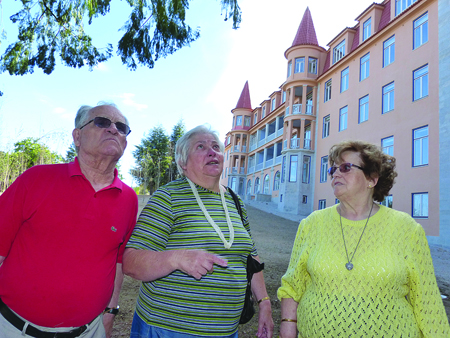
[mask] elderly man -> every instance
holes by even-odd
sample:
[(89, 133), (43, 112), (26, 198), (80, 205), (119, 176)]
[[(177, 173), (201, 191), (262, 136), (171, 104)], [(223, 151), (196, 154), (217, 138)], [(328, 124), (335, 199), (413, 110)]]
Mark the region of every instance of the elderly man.
[(74, 163), (36, 166), (23, 173), (0, 197), (0, 281), (0, 338), (31, 337), (70, 337), (97, 338), (110, 336), (114, 317), (118, 310), (118, 298), (123, 278), (122, 269), (122, 254), (136, 222), (137, 210), (137, 197), (134, 191), (120, 180), (115, 167), (128, 143), (126, 138), (130, 131), (127, 120), (115, 106), (110, 104), (102, 104), (95, 107), (82, 106), (77, 113), (73, 138), (78, 154)]

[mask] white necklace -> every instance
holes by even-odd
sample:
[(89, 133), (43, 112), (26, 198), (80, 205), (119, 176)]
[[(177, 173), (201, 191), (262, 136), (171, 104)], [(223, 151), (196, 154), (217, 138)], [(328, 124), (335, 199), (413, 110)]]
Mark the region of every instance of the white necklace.
[(224, 244), (225, 249), (230, 249), (233, 243), (234, 239), (234, 228), (229, 215), (224, 195), (224, 189), (220, 184), (219, 187), (222, 204), (224, 209), (229, 230), (230, 234), (230, 239), (228, 243), (225, 238), (222, 232), (219, 227), (210, 216), (204, 205), (201, 200), (196, 187), (193, 182), (186, 177), (186, 181), (187, 180), (193, 192), (198, 204), (203, 212), (206, 218), (210, 224), (215, 230)]

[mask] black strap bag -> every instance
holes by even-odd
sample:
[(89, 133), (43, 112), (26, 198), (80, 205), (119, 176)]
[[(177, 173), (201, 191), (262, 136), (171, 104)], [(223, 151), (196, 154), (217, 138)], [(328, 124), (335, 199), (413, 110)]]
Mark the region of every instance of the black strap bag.
[[(247, 274), (247, 285), (244, 304), (239, 323), (244, 324), (251, 320), (251, 319), (255, 313), (254, 304), (254, 300), (253, 295), (251, 289), (251, 281), (254, 274), (259, 272), (264, 269), (264, 263), (261, 263), (254, 259), (252, 255), (248, 255), (247, 260), (247, 264), (246, 268)], [(228, 188), (228, 190), (234, 201), (237, 209), (241, 217), (242, 222), (244, 223), (244, 219), (242, 213), (242, 211), (239, 200), (237, 196), (232, 189)]]

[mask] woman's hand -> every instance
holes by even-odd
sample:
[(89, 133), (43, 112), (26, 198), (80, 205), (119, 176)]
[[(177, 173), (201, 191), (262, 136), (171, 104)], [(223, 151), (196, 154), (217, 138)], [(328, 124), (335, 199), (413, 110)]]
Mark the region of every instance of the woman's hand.
[(256, 336), (259, 338), (272, 338), (273, 333), (274, 325), (272, 317), (272, 313), (270, 300), (267, 300), (260, 303), (259, 307), (258, 330)]
[(213, 272), (214, 268), (214, 264), (216, 264), (223, 267), (227, 267), (227, 261), (214, 254), (201, 250), (175, 250), (172, 259), (173, 263), (176, 268), (193, 277), (198, 280), (199, 280), (205, 275)]

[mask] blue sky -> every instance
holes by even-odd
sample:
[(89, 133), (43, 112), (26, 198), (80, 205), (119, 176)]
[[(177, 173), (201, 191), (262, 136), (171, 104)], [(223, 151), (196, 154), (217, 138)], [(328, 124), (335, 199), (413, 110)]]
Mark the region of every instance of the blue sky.
[[(305, 10), (309, 6), (314, 23), (319, 44), (324, 47), (343, 29), (356, 23), (354, 19), (374, 1), (363, 0), (320, 0), (310, 1), (288, 0), (239, 0), (243, 12), (241, 27), (233, 31), (231, 21), (224, 22), (219, 1), (205, 0), (193, 0), (187, 15), (187, 21), (194, 27), (200, 26), (201, 35), (198, 40), (164, 59), (157, 60), (153, 69), (140, 67), (135, 71), (128, 71), (117, 55), (92, 71), (65, 67), (57, 61), (56, 67), (51, 75), (45, 75), (39, 68), (32, 74), (21, 76), (11, 76), (6, 73), (0, 74), (0, 89), (4, 94), (0, 99), (0, 150), (11, 150), (15, 142), (31, 136), (40, 138), (53, 150), (64, 156), (70, 144), (74, 117), (77, 110), (82, 104), (95, 105), (100, 101), (113, 101), (128, 118), (132, 132), (128, 137), (128, 146), (120, 163), (126, 184), (133, 185), (132, 177), (127, 173), (134, 164), (132, 152), (149, 130), (161, 124), (169, 135), (178, 120), (183, 119), (188, 130), (206, 122), (219, 132), (221, 140), (231, 128), (231, 111), (236, 105), (244, 84), (248, 79), (253, 109), (284, 83), (287, 65), (284, 53), (291, 45)], [(105, 17), (99, 18), (86, 28), (100, 47), (111, 42), (115, 47), (121, 35), (120, 28), (125, 22), (129, 13), (127, 2), (115, 0), (111, 4), (111, 12)], [(17, 31), (8, 18), (17, 11), (20, 1), (0, 1), (0, 31), (6, 31), (7, 40), (1, 40), (0, 49), (1, 55), (17, 35)]]

